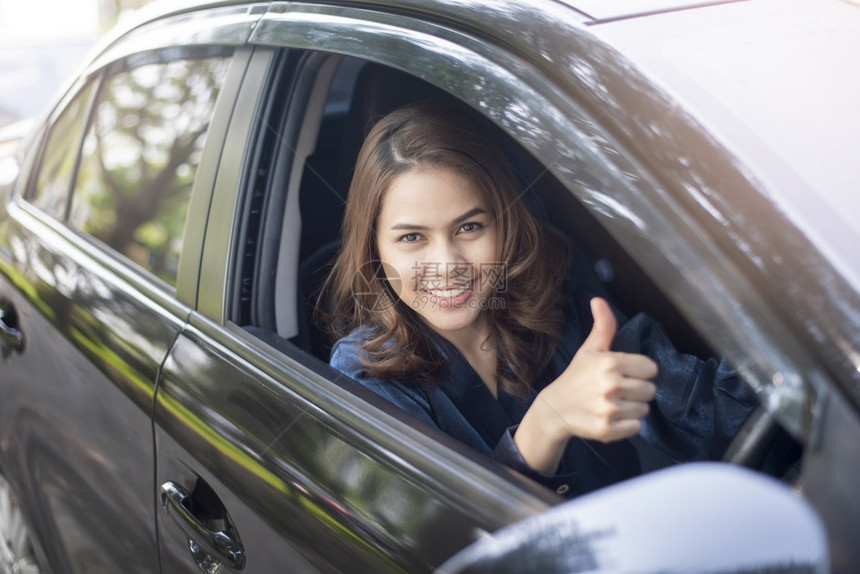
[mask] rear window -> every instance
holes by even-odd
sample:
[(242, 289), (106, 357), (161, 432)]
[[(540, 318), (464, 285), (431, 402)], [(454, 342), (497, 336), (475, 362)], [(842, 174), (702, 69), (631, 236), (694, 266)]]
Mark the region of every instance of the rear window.
[(120, 69), (108, 77), (99, 93), (84, 143), (69, 218), (69, 223), (141, 265), (175, 287), (186, 217), (193, 183), (216, 101), (228, 69), (229, 56), (151, 63), (129, 69)]

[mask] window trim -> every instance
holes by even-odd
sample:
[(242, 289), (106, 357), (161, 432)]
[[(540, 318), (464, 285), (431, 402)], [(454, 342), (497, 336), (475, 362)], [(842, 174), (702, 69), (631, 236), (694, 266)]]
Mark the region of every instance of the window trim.
[(236, 102), (242, 89), (253, 50), (238, 47), (233, 53), (226, 76), (215, 105), (191, 192), (176, 283), (176, 296), (191, 307), (197, 307), (200, 277), (213, 195), (218, 181), (222, 155), (228, 143), (228, 134), (233, 118)]
[(238, 48), (244, 44), (266, 9), (265, 3), (214, 7), (204, 10), (196, 10), (189, 14), (177, 13), (172, 15), (160, 16), (156, 21), (133, 24), (131, 29), (117, 31), (122, 34), (115, 37), (109, 37), (100, 54), (91, 61), (87, 69), (87, 73), (101, 68), (115, 61), (143, 52), (149, 51), (154, 46), (172, 46), (176, 47), (199, 46), (226, 46)]
[(241, 212), (239, 207), (247, 181), (245, 164), (255, 140), (253, 136), (256, 123), (256, 119), (275, 60), (275, 53), (271, 50), (250, 49), (238, 49), (237, 54), (245, 63), (242, 78), (236, 78), (235, 92), (231, 104), (232, 113), (223, 115), (226, 123), (219, 153), (213, 152), (212, 160), (217, 166), (217, 173), (213, 170), (214, 183), (208, 196), (193, 206), (198, 217), (194, 224), (203, 235), (200, 241), (201, 252), (198, 266), (189, 269), (189, 274), (183, 277), (182, 290), (178, 291), (180, 298), (193, 302), (192, 306), (208, 317), (223, 324), (228, 304), (227, 294), (233, 283), (232, 279), (238, 270), (234, 255), (237, 251), (237, 243), (241, 237)]

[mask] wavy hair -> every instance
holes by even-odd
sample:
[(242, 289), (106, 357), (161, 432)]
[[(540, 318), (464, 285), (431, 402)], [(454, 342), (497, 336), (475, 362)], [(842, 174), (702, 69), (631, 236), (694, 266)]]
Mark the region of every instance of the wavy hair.
[(342, 245), (322, 292), (331, 294), (334, 309), (328, 320), (336, 336), (344, 336), (357, 327), (365, 327), (361, 346), (367, 375), (385, 380), (395, 379), (422, 385), (440, 384), (447, 364), (436, 348), (416, 312), (400, 300), (388, 284), (376, 248), (375, 225), (387, 190), (398, 175), (422, 168), (441, 167), (452, 169), (483, 191), (496, 226), (501, 261), (505, 267), (505, 287), (493, 294), (505, 303), (486, 310), (491, 333), (496, 336), (498, 353), (497, 374), (499, 387), (513, 396), (526, 396), (536, 375), (548, 364), (558, 342), (563, 318), (561, 287), (569, 249), (561, 236), (542, 227), (524, 204), (523, 193), (505, 156), (473, 119), (460, 110), (447, 105), (423, 102), (404, 106), (385, 116), (371, 129), (359, 153), (346, 204), (341, 234)]

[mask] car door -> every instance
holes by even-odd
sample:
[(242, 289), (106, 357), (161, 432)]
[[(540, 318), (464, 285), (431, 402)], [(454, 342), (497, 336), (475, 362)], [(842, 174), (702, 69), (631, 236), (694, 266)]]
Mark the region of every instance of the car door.
[(38, 562), (49, 572), (154, 572), (159, 568), (152, 477), (154, 462), (151, 415), (159, 368), (190, 310), (177, 296), (180, 262), (194, 268), (199, 257), (192, 241), (182, 246), (189, 201), (195, 187), (208, 198), (206, 144), (223, 138), (212, 118), (220, 95), (230, 109), (231, 90), (221, 93), (233, 61), (231, 47), (163, 47), (138, 35), (135, 46), (120, 43), (94, 63), (46, 123), (30, 163), (36, 170), (21, 177), (2, 222), (0, 297), (4, 327), (19, 337), (4, 347), (5, 362), (0, 373), (0, 468), (17, 496), (32, 533)]

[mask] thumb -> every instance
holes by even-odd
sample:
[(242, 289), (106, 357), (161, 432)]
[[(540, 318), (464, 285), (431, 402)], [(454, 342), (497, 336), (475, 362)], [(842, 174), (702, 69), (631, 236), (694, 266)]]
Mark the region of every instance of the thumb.
[(609, 351), (616, 332), (616, 321), (613, 313), (608, 303), (604, 299), (596, 297), (590, 300), (591, 309), (594, 321), (591, 332), (581, 347), (596, 351)]

